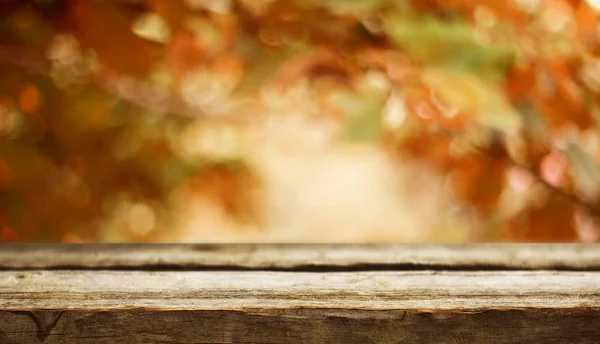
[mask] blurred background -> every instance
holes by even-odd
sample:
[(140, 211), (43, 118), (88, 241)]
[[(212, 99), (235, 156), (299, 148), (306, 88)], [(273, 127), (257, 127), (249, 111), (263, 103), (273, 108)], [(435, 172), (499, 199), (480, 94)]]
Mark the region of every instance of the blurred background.
[(594, 242), (600, 240), (600, 125), (600, 0), (1, 0), (0, 5), (0, 242)]

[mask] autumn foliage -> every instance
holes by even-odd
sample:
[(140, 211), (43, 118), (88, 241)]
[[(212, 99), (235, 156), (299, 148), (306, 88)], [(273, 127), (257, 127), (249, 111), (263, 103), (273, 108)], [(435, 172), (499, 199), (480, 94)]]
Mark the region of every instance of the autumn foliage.
[[(383, 0), (136, 0), (16, 0), (0, 2), (0, 241), (256, 241), (271, 240), (320, 241), (319, 235), (338, 241), (597, 241), (600, 237), (600, 116), (600, 2), (591, 0), (448, 0), (405, 1)], [(305, 234), (275, 236), (267, 228), (302, 223), (314, 211), (357, 211), (349, 198), (367, 195), (364, 228), (349, 217), (348, 228), (331, 217), (315, 215)], [(340, 178), (323, 179), (322, 192), (347, 174), (363, 171), (373, 187), (340, 187), (343, 198), (303, 192), (315, 181), (328, 171)], [(411, 225), (393, 219), (396, 205), (380, 204), (402, 202), (405, 214), (414, 213)], [(388, 195), (397, 175), (409, 180), (400, 187), (404, 200)], [(285, 190), (297, 196), (286, 198), (271, 190)], [(293, 215), (296, 200), (305, 213)], [(416, 212), (411, 211), (413, 203), (426, 204)], [(356, 162), (371, 160), (378, 168)], [(433, 228), (425, 234), (411, 228)], [(341, 233), (327, 237), (326, 230)]]

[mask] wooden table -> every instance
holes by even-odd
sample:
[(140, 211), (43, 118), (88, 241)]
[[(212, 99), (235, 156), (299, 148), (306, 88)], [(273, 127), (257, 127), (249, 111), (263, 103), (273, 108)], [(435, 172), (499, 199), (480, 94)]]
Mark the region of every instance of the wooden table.
[(16, 244), (0, 246), (0, 343), (394, 343), (600, 343), (600, 246), (589, 244), (525, 245), (519, 244), (425, 245), (67, 245)]

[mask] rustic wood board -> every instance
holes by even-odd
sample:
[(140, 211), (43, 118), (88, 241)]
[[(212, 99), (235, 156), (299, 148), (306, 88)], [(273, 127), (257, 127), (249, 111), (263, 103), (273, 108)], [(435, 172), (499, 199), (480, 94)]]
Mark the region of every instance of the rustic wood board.
[(379, 343), (433, 343), (437, 344), (474, 343), (491, 344), (510, 343), (538, 344), (551, 343), (598, 343), (598, 324), (600, 320), (600, 310), (557, 311), (553, 310), (487, 310), (473, 314), (455, 311), (439, 313), (397, 310), (384, 311), (324, 309), (272, 310), (256, 311), (204, 311), (200, 310), (155, 312), (133, 309), (117, 311), (70, 311), (14, 312), (0, 311), (0, 338), (3, 344), (60, 344), (83, 343), (105, 344), (124, 343), (140, 344), (203, 343), (358, 343), (362, 344)]
[(61, 268), (95, 268), (116, 269), (125, 268), (148, 269), (241, 269), (335, 270), (371, 270), (439, 268), (444, 269), (545, 269), (600, 270), (600, 245), (594, 244), (478, 244), (456, 245), (382, 244), (371, 245), (353, 244), (322, 245), (318, 244), (161, 244), (156, 245), (134, 244), (81, 244), (75, 245), (53, 244), (0, 244), (0, 269), (15, 268), (38, 268), (42, 269)]
[(51, 271), (0, 271), (0, 304), (4, 310), (35, 309), (119, 309), (141, 308), (171, 310), (183, 309), (232, 310), (247, 308), (268, 309), (318, 307), (349, 309), (356, 308), (374, 310), (401, 309), (430, 310), (455, 310), (476, 311), (487, 308), (504, 309), (529, 307), (544, 308), (550, 305), (554, 308), (600, 307), (600, 272), (499, 271), (377, 271), (324, 273), (302, 272), (227, 271), (76, 271), (55, 270)]
[(600, 276), (599, 247), (594, 245), (471, 245), (462, 246), (430, 245), (200, 245), (0, 245), (0, 343), (362, 343), (598, 343), (600, 336)]
[(298, 272), (222, 271), (41, 271), (0, 271), (0, 343), (218, 343), (385, 343), (413, 342), (418, 343), (550, 343), (562, 341), (570, 343), (596, 343), (600, 335), (600, 274), (595, 272), (501, 271), (487, 272), (469, 271), (379, 271), (322, 273)]

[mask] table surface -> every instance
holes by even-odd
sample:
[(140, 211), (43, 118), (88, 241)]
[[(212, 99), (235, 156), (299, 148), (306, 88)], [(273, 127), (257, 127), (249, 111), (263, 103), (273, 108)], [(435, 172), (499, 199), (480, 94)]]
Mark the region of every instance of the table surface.
[(587, 244), (362, 245), (264, 245), (172, 244), (150, 245), (124, 244), (108, 245), (18, 244), (0, 246), (0, 343), (316, 343), (402, 343), (515, 343), (596, 343), (600, 330), (600, 245)]

